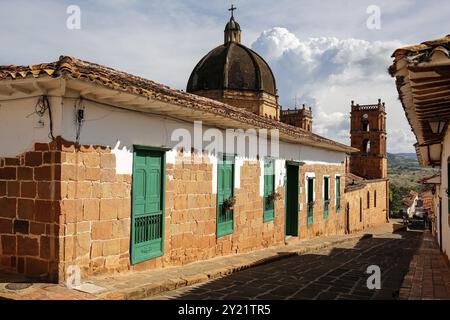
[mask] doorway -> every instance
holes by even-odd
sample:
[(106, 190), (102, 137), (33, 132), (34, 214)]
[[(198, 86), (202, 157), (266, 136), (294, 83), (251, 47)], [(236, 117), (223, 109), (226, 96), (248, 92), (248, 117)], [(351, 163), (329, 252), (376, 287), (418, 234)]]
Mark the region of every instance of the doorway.
[(132, 205), (131, 244), (131, 263), (136, 264), (151, 259), (162, 256), (164, 247), (164, 207), (165, 185), (165, 151), (142, 147), (134, 147), (133, 168)]
[(286, 221), (285, 232), (286, 236), (298, 236), (298, 224), (299, 202), (299, 164), (287, 163), (286, 166), (287, 171), (286, 194)]
[(350, 234), (350, 205), (347, 201), (345, 212), (345, 232), (346, 234)]

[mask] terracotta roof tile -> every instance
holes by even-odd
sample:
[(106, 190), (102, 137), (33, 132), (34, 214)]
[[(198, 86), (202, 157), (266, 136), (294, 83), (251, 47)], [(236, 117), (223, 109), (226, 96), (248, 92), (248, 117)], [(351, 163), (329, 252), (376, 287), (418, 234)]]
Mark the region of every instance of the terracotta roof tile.
[(176, 104), (196, 110), (225, 116), (229, 118), (258, 128), (273, 129), (279, 129), (280, 134), (284, 134), (310, 145), (319, 145), (324, 148), (348, 153), (357, 151), (357, 149), (306, 131), (302, 129), (271, 119), (259, 116), (248, 111), (207, 98), (180, 91), (159, 83), (107, 67), (68, 56), (61, 56), (58, 61), (29, 66), (0, 66), (0, 80), (47, 76), (55, 78), (65, 77), (98, 83), (109, 88), (139, 95), (169, 103)]
[(420, 44), (416, 45), (408, 46), (397, 49), (396, 49), (392, 55), (395, 59), (396, 60), (400, 59), (406, 55), (409, 54), (419, 53), (425, 51), (432, 49), (439, 46), (445, 45), (449, 45), (450, 43), (450, 35), (446, 36), (438, 39), (426, 41)]

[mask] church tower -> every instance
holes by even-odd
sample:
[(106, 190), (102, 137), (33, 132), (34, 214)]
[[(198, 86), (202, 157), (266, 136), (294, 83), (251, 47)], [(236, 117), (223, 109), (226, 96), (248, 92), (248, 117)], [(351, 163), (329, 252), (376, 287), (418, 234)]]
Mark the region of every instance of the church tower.
[(370, 105), (363, 105), (355, 104), (352, 100), (351, 111), (351, 146), (360, 150), (358, 153), (355, 153), (350, 156), (350, 172), (366, 179), (381, 179), (387, 177), (387, 162), (386, 139), (386, 120), (385, 103), (379, 99), (378, 104)]
[(312, 112), (311, 107), (307, 108), (304, 103), (302, 109), (297, 109), (297, 107), (294, 109), (280, 110), (280, 121), (293, 126), (299, 127), (308, 132), (312, 132)]

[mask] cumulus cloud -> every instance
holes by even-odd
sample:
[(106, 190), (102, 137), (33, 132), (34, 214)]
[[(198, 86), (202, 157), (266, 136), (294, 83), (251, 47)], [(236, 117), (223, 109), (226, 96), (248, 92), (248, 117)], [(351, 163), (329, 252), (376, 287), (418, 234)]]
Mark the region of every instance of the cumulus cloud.
[(313, 108), (314, 119), (313, 132), (349, 144), (349, 117), (351, 100), (361, 104), (376, 104), (379, 98), (386, 102), (388, 117), (388, 149), (394, 152), (407, 151), (411, 152), (414, 139), (397, 98), (397, 94), (393, 80), (387, 73), (387, 68), (392, 62), (390, 57), (393, 51), (403, 44), (395, 41), (377, 41), (371, 42), (364, 40), (351, 38), (347, 39), (339, 39), (335, 37), (319, 37), (302, 40), (285, 28), (275, 27), (261, 33), (257, 40), (252, 44), (252, 48), (258, 52), (267, 59), (275, 74), (281, 103), (285, 107), (293, 107), (295, 97)]

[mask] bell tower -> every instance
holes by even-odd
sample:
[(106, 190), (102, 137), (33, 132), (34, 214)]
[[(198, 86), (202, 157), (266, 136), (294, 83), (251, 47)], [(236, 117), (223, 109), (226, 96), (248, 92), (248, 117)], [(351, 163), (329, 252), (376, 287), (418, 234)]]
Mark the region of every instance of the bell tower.
[(350, 156), (350, 172), (366, 179), (380, 179), (387, 178), (386, 122), (385, 103), (379, 99), (378, 104), (368, 105), (363, 105), (355, 104), (352, 100), (351, 109), (351, 146), (360, 150), (359, 152), (355, 153)]

